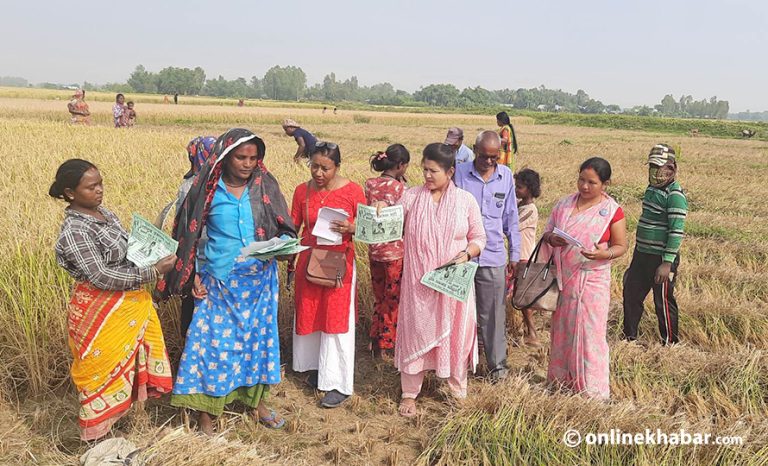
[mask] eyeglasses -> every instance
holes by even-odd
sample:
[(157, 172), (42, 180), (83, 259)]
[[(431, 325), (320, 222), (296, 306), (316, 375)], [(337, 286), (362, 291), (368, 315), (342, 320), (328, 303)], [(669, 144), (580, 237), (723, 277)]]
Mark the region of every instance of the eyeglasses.
[(338, 149), (338, 145), (334, 143), (330, 142), (321, 141), (317, 141), (315, 145), (316, 148), (323, 149), (334, 150)]
[(496, 162), (500, 159), (500, 155), (496, 154), (497, 155), (491, 155), (491, 156), (483, 154), (478, 154), (476, 159), (486, 160), (484, 161), (492, 162)]

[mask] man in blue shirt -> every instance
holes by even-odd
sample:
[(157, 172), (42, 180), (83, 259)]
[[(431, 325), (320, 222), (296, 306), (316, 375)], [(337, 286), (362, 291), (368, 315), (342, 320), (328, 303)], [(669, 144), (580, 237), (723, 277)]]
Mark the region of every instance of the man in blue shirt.
[[(474, 259), (479, 265), (475, 278), (475, 289), (479, 339), (483, 344), (491, 381), (495, 382), (507, 377), (506, 312), (505, 299), (507, 274), (513, 275), (520, 256), (520, 236), (518, 224), (518, 215), (513, 174), (509, 168), (499, 164), (501, 140), (495, 131), (483, 131), (477, 138), (474, 148), (474, 159), (473, 163), (457, 164), (454, 180), (458, 187), (472, 193), (480, 206), (487, 239), (486, 247), (478, 258)], [(505, 236), (508, 243), (505, 247)]]
[(297, 144), (297, 151), (294, 156), (294, 162), (298, 162), (301, 158), (305, 158), (308, 160), (311, 152), (316, 145), (317, 139), (312, 133), (300, 127), (298, 123), (291, 119), (285, 119), (282, 124), (283, 129), (286, 135), (294, 137)]
[(452, 146), (455, 154), (455, 159), (456, 165), (473, 161), (474, 157), (473, 151), (465, 145), (463, 144), (464, 136), (462, 128), (453, 127), (448, 130), (444, 144)]

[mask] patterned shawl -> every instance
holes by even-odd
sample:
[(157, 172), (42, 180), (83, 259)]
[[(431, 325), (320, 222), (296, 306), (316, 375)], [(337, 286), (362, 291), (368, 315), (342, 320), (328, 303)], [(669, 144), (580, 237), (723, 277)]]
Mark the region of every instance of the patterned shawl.
[(184, 179), (189, 178), (197, 174), (210, 156), (211, 153), (216, 142), (216, 138), (211, 136), (198, 136), (190, 141), (187, 146), (187, 153), (191, 166), (190, 171), (184, 175)]
[(177, 251), (178, 260), (175, 269), (167, 273), (158, 281), (155, 294), (156, 299), (164, 300), (174, 294), (185, 294), (191, 289), (196, 259), (197, 247), (201, 232), (207, 220), (209, 210), (219, 181), (222, 175), (227, 155), (242, 144), (254, 140), (258, 148), (259, 163), (248, 183), (249, 194), (256, 231), (257, 241), (263, 241), (286, 234), (296, 238), (295, 229), (284, 198), (277, 181), (263, 164), (266, 149), (263, 140), (247, 129), (236, 128), (228, 131), (218, 138), (213, 148), (213, 152), (194, 179), (192, 186), (181, 208), (176, 214), (172, 235), (179, 243)]

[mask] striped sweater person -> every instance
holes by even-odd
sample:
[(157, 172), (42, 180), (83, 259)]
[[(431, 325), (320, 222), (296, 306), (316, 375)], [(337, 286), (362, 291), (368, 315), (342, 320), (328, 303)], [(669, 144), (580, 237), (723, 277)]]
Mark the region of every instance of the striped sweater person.
[(636, 247), (631, 264), (625, 275), (623, 296), (624, 314), (624, 337), (629, 340), (635, 340), (638, 335), (638, 329), (643, 310), (643, 302), (648, 293), (653, 289), (654, 305), (658, 320), (661, 341), (664, 345), (678, 342), (678, 309), (674, 294), (674, 287), (680, 259), (680, 249), (684, 234), (685, 221), (688, 209), (687, 199), (680, 185), (676, 179), (677, 172), (676, 155), (674, 150), (665, 144), (659, 144), (653, 147), (648, 157), (649, 173), (649, 185), (644, 194), (642, 212), (637, 229)]
[(676, 180), (664, 187), (657, 187), (650, 185), (646, 189), (643, 200), (643, 210), (637, 226), (637, 250), (644, 253), (661, 256), (663, 261), (672, 264), (678, 256), (684, 233), (684, 226), (688, 208), (686, 197), (680, 185)]

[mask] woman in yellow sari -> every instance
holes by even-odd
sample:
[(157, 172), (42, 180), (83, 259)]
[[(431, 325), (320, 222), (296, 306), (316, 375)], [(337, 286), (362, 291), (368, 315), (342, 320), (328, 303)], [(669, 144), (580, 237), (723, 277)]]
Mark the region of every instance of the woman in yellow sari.
[(176, 260), (175, 254), (165, 257), (152, 266), (138, 267), (126, 259), (128, 235), (112, 212), (101, 206), (103, 195), (102, 178), (96, 166), (86, 160), (72, 159), (60, 165), (48, 195), (68, 202), (64, 221), (55, 248), (57, 262), (74, 278), (76, 282), (68, 310), (68, 341), (73, 357), (71, 375), (78, 392), (80, 404), (79, 419), (81, 440), (93, 440), (105, 436), (114, 424), (130, 407), (133, 401), (142, 401), (171, 391), (172, 383), (170, 367), (160, 324), (150, 296), (141, 286), (145, 283), (155, 280), (157, 276), (172, 269)]

